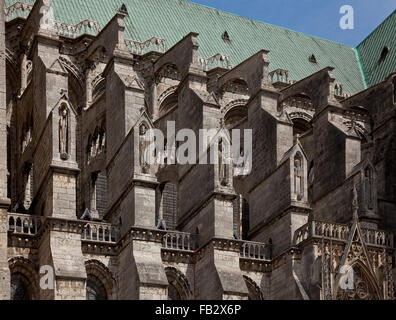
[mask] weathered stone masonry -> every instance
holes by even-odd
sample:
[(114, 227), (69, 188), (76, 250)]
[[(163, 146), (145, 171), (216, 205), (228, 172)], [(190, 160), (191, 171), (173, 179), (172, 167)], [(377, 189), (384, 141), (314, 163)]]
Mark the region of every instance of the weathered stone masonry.
[[(133, 8), (123, 5), (104, 27), (88, 19), (76, 25), (56, 21), (51, 29), (42, 24), (42, 9), (57, 1), (38, 0), (33, 4), (17, 2), (5, 8), (2, 0), (0, 8), (0, 299), (207, 299), (212, 300), (253, 299), (394, 299), (394, 243), (396, 203), (396, 73), (393, 67), (386, 79), (360, 92), (346, 95), (331, 66), (326, 66), (304, 78), (291, 80), (288, 70), (271, 68), (270, 53), (264, 48), (235, 66), (230, 66), (232, 58), (220, 53), (208, 59), (200, 57), (200, 36), (193, 30), (168, 49), (166, 40), (154, 37), (144, 42), (126, 39), (127, 17)], [(252, 171), (245, 174), (230, 165), (224, 175), (219, 165), (175, 165), (149, 166), (141, 156), (143, 135), (150, 127), (167, 131), (168, 121), (176, 121), (176, 128), (225, 130), (253, 129)], [(355, 288), (346, 292), (339, 286), (340, 270), (346, 264), (355, 271)], [(41, 266), (51, 266), (54, 271), (54, 290), (39, 287)], [(221, 40), (231, 42), (228, 33)]]

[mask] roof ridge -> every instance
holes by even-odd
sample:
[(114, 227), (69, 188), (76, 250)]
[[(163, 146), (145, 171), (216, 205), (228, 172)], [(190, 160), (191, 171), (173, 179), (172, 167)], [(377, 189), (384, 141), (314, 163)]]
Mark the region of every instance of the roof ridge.
[(368, 88), (370, 86), (370, 82), (366, 73), (366, 69), (363, 62), (359, 47), (355, 47), (357, 48), (354, 48), (355, 53), (358, 63), (360, 70), (362, 74), (363, 81), (365, 88)]

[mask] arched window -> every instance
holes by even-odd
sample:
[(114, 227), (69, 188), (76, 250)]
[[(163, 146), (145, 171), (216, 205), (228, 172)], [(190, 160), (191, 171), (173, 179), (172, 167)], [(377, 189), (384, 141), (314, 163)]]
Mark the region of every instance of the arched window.
[(31, 300), (31, 287), (28, 280), (25, 276), (20, 273), (15, 273), (11, 275), (11, 300), (19, 300), (17, 301)]
[(339, 288), (337, 295), (337, 300), (379, 300), (379, 294), (374, 284), (374, 280), (369, 276), (367, 271), (363, 266), (361, 262), (357, 262), (352, 265), (353, 275), (353, 289), (343, 289)]
[(248, 117), (248, 111), (245, 105), (239, 105), (241, 106), (236, 106), (232, 108), (225, 114), (224, 118), (224, 122), (227, 128), (232, 128), (239, 123), (239, 122)]
[(238, 196), (233, 202), (233, 227), (234, 237), (237, 239), (239, 239), (241, 235), (240, 234), (241, 225), (242, 205), (242, 196)]
[(249, 225), (249, 204), (246, 199), (243, 199), (242, 208), (242, 239), (244, 240), (248, 240), (248, 234), (250, 226)]
[(166, 227), (169, 230), (175, 230), (177, 226), (177, 186), (172, 183), (167, 183), (163, 185), (162, 196), (162, 203), (163, 217), (165, 221)]
[(177, 94), (171, 94), (162, 102), (160, 107), (159, 110), (159, 116), (160, 118), (164, 116), (170, 112), (177, 108), (178, 104), (178, 98)]
[(107, 295), (106, 290), (104, 286), (101, 281), (97, 277), (92, 275), (88, 275), (86, 286), (86, 300), (107, 300)]
[(11, 140), (10, 129), (7, 125), (7, 198), (11, 198)]
[(95, 187), (96, 193), (96, 208), (99, 214), (99, 218), (102, 219), (104, 216), (106, 212), (107, 208), (107, 177), (105, 173), (101, 172), (99, 172), (96, 179), (96, 189)]

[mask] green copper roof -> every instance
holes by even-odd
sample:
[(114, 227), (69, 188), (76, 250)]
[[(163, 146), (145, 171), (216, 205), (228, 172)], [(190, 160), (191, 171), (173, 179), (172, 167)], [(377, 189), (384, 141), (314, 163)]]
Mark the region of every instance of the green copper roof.
[[(396, 71), (396, 9), (391, 15), (368, 36), (357, 48), (358, 51), (361, 58), (364, 69), (369, 85), (372, 86), (381, 82), (390, 74)], [(384, 60), (380, 63), (381, 55), (385, 47), (387, 48), (388, 52)]]
[[(143, 41), (155, 36), (166, 40), (168, 48), (174, 45), (190, 32), (199, 32), (199, 56), (207, 58), (219, 53), (229, 55), (232, 65), (236, 65), (262, 49), (269, 50), (270, 71), (279, 68), (289, 70), (289, 79), (299, 80), (328, 66), (335, 67), (334, 73), (337, 81), (342, 83), (344, 87), (344, 92), (353, 93), (363, 90), (365, 86), (358, 55), (355, 48), (307, 35), (288, 30), (283, 28), (245, 18), (182, 0), (51, 0), (51, 5), (54, 10), (55, 20), (71, 24), (76, 24), (88, 18), (98, 22), (101, 28), (107, 24), (124, 2), (127, 7), (130, 16), (125, 20), (126, 28), (126, 37), (132, 40)], [(229, 35), (231, 42), (225, 42), (221, 37), (226, 30)], [(308, 59), (314, 53), (318, 64), (313, 64)], [(6, 8), (17, 1), (5, 0)], [(34, 0), (24, 0), (28, 3), (34, 3)]]

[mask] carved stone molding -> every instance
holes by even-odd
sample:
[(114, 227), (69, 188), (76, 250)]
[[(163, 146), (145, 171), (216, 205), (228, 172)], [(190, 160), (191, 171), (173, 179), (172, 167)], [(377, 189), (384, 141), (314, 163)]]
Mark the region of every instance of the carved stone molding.
[(84, 240), (82, 242), (82, 252), (85, 254), (90, 254), (108, 256), (118, 256), (120, 247), (116, 244), (101, 244)]
[(248, 259), (240, 259), (240, 267), (242, 271), (251, 272), (258, 272), (267, 273), (272, 271), (272, 264), (271, 262), (259, 261), (255, 261)]
[(163, 262), (174, 263), (193, 264), (196, 260), (196, 258), (194, 258), (195, 253), (191, 252), (182, 252), (170, 250), (162, 249), (161, 253), (162, 259)]
[(45, 221), (43, 226), (38, 234), (39, 238), (40, 237), (48, 231), (55, 231), (71, 233), (77, 234), (81, 234), (84, 228), (84, 226), (86, 222), (85, 221), (75, 220), (69, 220), (58, 218), (48, 217)]

